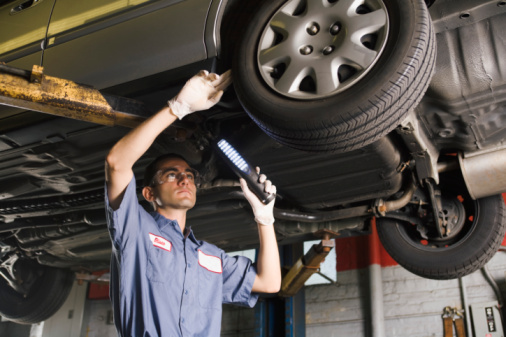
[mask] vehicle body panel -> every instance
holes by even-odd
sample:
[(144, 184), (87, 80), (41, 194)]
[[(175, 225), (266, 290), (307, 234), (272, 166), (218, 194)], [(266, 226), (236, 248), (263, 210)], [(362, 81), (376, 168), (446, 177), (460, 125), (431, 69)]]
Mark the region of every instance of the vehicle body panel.
[(485, 1), (477, 5), (476, 1), (464, 1), (452, 3), (456, 7), (451, 13), (443, 6), (449, 2), (441, 1), (435, 3), (430, 12), (435, 18), (435, 25), (437, 32), (438, 52), (435, 73), (428, 90), (417, 110), (426, 131), (439, 149), (450, 148), (465, 151), (474, 151), (494, 147), (505, 140), (506, 134), (506, 57), (506, 45), (503, 38), (503, 33), (506, 29), (506, 6), (498, 4), (497, 1)]
[[(102, 10), (103, 1), (79, 2), (80, 6), (70, 0), (64, 0), (56, 4), (49, 28), (48, 41), (49, 45), (44, 57), (44, 66), (48, 74), (82, 83), (90, 84), (99, 89), (105, 88), (193, 63), (207, 58), (204, 36), (206, 20), (210, 4), (209, 0), (164, 0), (142, 4), (127, 10), (127, 6), (100, 18), (94, 18), (89, 23), (87, 15), (92, 17), (95, 10)], [(112, 5), (117, 1), (108, 1)], [(142, 68), (138, 65), (142, 59)]]
[(0, 45), (0, 60), (5, 61), (20, 59), (29, 55), (36, 54), (39, 58), (37, 64), (40, 64), (40, 53), (42, 49), (42, 44), (44, 40), (54, 1), (52, 0), (41, 0), (34, 2), (32, 6), (24, 8), (22, 5), (28, 1), (18, 0), (20, 1), (10, 2), (0, 8), (0, 41), (3, 41)]

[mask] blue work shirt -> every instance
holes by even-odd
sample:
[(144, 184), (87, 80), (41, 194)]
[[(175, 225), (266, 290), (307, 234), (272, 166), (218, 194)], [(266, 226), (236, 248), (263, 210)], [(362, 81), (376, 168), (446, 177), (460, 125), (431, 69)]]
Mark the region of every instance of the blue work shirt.
[(240, 256), (230, 257), (222, 250), (211, 244), (196, 239), (190, 228), (185, 238), (177, 222), (166, 218), (158, 213), (147, 213), (137, 200), (135, 179), (133, 177), (126, 190), (120, 206), (115, 212), (109, 205), (106, 188), (106, 208), (108, 228), (113, 245), (111, 263), (110, 297), (113, 305), (114, 320), (119, 336), (145, 337), (162, 336), (219, 336), (221, 327), (222, 303), (230, 303), (253, 307), (259, 296), (250, 292), (257, 272), (249, 259)]

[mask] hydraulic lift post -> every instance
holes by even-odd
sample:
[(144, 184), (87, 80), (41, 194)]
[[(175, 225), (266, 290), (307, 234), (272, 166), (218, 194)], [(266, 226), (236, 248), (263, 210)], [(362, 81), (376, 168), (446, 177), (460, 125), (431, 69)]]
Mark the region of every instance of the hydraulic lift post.
[[(305, 337), (305, 291), (298, 291), (292, 292), (287, 298), (287, 294), (283, 292), (283, 285), (288, 274), (282, 279), (282, 288), (279, 296), (285, 297), (285, 337)], [(304, 254), (303, 242), (289, 246), (283, 248), (282, 261), (284, 265), (294, 265), (296, 257)], [(305, 281), (303, 281), (300, 288), (303, 287)]]
[[(314, 234), (322, 238), (321, 242), (312, 246), (308, 252), (304, 255), (303, 243), (296, 244), (282, 247), (281, 254), (282, 264), (292, 266), (283, 278), (279, 296), (284, 297), (285, 315), (284, 328), (285, 326), (285, 337), (301, 337), (305, 336), (305, 295), (304, 291), (300, 291), (309, 277), (320, 270), (320, 265), (336, 244), (332, 238), (338, 234), (327, 230), (322, 230)], [(256, 336), (271, 336), (266, 334)], [(268, 317), (274, 319), (273, 314)], [(296, 261), (297, 255), (301, 257)]]

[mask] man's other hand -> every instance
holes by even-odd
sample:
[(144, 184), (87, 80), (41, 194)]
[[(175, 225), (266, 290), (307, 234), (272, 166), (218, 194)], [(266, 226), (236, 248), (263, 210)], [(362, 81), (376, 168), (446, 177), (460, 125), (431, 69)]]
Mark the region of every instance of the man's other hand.
[[(243, 192), (246, 198), (250, 204), (253, 210), (255, 221), (259, 224), (268, 226), (273, 225), (274, 221), (273, 211), (275, 200), (274, 198), (270, 203), (266, 205), (262, 203), (256, 195), (249, 189), (246, 181), (241, 178), (240, 181)], [(265, 185), (264, 192), (276, 194), (276, 186), (272, 184), (272, 182), (266, 178), (265, 174), (260, 174), (260, 168), (257, 166), (256, 170), (259, 175), (259, 182)]]

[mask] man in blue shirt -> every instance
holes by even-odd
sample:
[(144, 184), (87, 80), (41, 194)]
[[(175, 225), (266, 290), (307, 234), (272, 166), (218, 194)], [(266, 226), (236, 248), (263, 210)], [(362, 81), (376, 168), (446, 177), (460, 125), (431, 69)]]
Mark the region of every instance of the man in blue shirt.
[[(111, 149), (106, 160), (106, 200), (108, 227), (113, 245), (111, 264), (111, 300), (113, 304), (115, 325), (120, 336), (219, 336), (221, 324), (221, 303), (233, 303), (252, 307), (256, 302), (258, 292), (273, 293), (279, 291), (281, 280), (278, 250), (273, 225), (273, 201), (266, 206), (249, 190), (245, 181), (241, 179), (241, 187), (252, 208), (259, 231), (260, 245), (256, 268), (251, 265), (251, 261), (243, 257), (231, 257), (215, 246), (196, 239), (190, 227), (186, 227), (186, 212), (194, 206), (196, 201), (196, 182), (198, 175), (181, 156), (167, 155), (158, 158), (146, 168), (145, 182), (142, 194), (153, 206), (156, 211), (149, 213), (139, 205), (136, 195), (136, 184), (132, 169), (133, 165), (147, 150), (161, 132), (175, 121), (195, 111), (210, 109), (218, 101), (231, 80), (229, 71), (221, 76), (202, 71), (187, 82), (182, 91), (163, 108), (125, 136)], [(277, 188), (262, 174), (260, 179), (268, 193), (275, 193)]]

